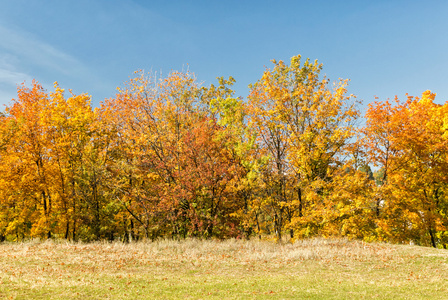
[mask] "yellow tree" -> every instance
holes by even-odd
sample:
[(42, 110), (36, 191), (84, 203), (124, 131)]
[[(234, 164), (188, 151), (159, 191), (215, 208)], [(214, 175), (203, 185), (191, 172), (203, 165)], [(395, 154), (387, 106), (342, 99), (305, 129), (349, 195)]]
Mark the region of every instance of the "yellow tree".
[(240, 98), (236, 98), (233, 91), (229, 88), (234, 82), (233, 77), (226, 80), (219, 77), (219, 86), (210, 85), (210, 88), (204, 89), (203, 98), (210, 108), (210, 114), (220, 127), (217, 138), (224, 143), (223, 146), (230, 155), (238, 172), (233, 172), (235, 176), (229, 184), (232, 187), (240, 205), (238, 210), (233, 214), (238, 217), (243, 233), (248, 239), (254, 232), (254, 230), (261, 234), (261, 228), (259, 220), (260, 210), (257, 203), (259, 199), (257, 196), (257, 167), (259, 163), (254, 146), (255, 142), (255, 133), (247, 126), (248, 116), (248, 107), (246, 102)]
[(345, 147), (354, 133), (352, 126), (359, 115), (352, 96), (347, 94), (347, 81), (340, 81), (331, 89), (327, 78), (320, 78), (321, 64), (307, 60), (302, 65), (300, 55), (292, 58), (289, 66), (282, 62), (274, 62), (275, 66), (273, 70), (266, 70), (260, 80), (252, 86), (249, 101), (250, 124), (258, 134), (257, 141), (260, 153), (267, 160), (262, 169), (262, 184), (266, 193), (263, 205), (272, 217), (277, 238), (281, 239), (282, 230), (289, 228), (291, 239), (295, 231), (300, 237), (318, 233), (322, 225), (322, 215), (331, 205), (327, 203), (329, 191), (326, 186), (332, 179), (334, 171), (341, 167)]
[(42, 115), (42, 122), (48, 129), (47, 138), (52, 141), (51, 154), (55, 170), (52, 180), (55, 186), (54, 196), (58, 201), (58, 220), (59, 232), (63, 232), (64, 237), (76, 240), (78, 236), (84, 239), (97, 239), (105, 236), (107, 219), (111, 216), (106, 216), (103, 208), (107, 207), (108, 203), (103, 194), (101, 184), (104, 171), (104, 154), (100, 148), (104, 145), (98, 144), (98, 130), (97, 119), (91, 106), (90, 98), (87, 94), (75, 95), (70, 91), (70, 97), (65, 97), (64, 90), (55, 83), (55, 92), (50, 94), (50, 102), (48, 108)]

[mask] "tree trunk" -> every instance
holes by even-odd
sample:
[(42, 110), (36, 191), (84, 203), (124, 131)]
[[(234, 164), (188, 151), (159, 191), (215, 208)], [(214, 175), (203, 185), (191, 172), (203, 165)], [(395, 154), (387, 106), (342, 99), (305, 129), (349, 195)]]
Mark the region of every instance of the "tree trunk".
[(432, 247), (436, 248), (437, 247), (436, 244), (434, 234), (432, 229), (430, 227), (429, 232), (431, 240), (431, 243)]

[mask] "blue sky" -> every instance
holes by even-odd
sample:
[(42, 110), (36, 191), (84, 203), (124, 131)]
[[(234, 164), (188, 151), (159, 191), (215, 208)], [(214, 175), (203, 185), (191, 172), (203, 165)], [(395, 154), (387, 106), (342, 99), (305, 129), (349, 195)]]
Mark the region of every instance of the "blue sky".
[(437, 93), (436, 102), (443, 103), (448, 100), (447, 72), (448, 68), (448, 1), (362, 1), (285, 1), (281, 0), (271, 1), (156, 1), (106, 0), (48, 1), (0, 0), (0, 104), (8, 104), (16, 95), (17, 85), (24, 81), (29, 85), (34, 78), (51, 92), (54, 81), (77, 94), (86, 92), (91, 95), (94, 107), (103, 99), (114, 96), (117, 87), (122, 85), (138, 69), (166, 74), (173, 70), (189, 70), (195, 73), (198, 80), (207, 85), (215, 82), (217, 76), (233, 76), (237, 82), (235, 86), (238, 97), (248, 95), (248, 84), (256, 82), (260, 78), (265, 67), (271, 67), (270, 59), (287, 60), (298, 54), (324, 64), (323, 72), (332, 80), (350, 78), (349, 92), (355, 94), (366, 103), (374, 101), (375, 94), (382, 100), (397, 95), (404, 100), (404, 94), (417, 95), (428, 89)]

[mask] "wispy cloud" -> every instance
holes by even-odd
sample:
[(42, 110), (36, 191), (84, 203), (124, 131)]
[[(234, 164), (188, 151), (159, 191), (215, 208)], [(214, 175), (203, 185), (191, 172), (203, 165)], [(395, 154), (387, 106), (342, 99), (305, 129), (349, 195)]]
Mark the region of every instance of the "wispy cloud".
[(31, 82), (32, 78), (27, 74), (10, 70), (0, 68), (0, 82), (9, 86), (15, 86), (23, 82), (23, 81), (30, 82)]
[[(15, 55), (0, 52), (0, 104), (4, 104), (9, 103), (12, 98), (16, 97), (16, 90), (18, 85), (24, 82), (28, 82), (28, 83), (32, 81), (32, 77), (28, 74), (24, 72), (19, 71), (16, 65), (19, 61)], [(0, 110), (2, 110), (1, 106)]]
[(101, 86), (101, 80), (95, 77), (94, 73), (88, 66), (78, 59), (68, 54), (54, 46), (41, 40), (31, 33), (15, 28), (11, 29), (0, 24), (0, 103), (6, 103), (10, 101), (10, 95), (16, 95), (17, 86), (24, 82), (28, 84), (35, 78), (45, 87), (51, 88), (54, 80), (62, 81), (63, 79), (71, 85), (69, 88), (73, 88), (76, 83), (90, 82), (94, 82)]
[(65, 53), (46, 43), (39, 40), (34, 36), (26, 32), (21, 31), (17, 29), (13, 30), (0, 25), (0, 35), (2, 42), (0, 45), (0, 51), (5, 52), (16, 57), (17, 63), (25, 63), (30, 64), (66, 74), (70, 74), (72, 68), (82, 68), (82, 64), (73, 57)]

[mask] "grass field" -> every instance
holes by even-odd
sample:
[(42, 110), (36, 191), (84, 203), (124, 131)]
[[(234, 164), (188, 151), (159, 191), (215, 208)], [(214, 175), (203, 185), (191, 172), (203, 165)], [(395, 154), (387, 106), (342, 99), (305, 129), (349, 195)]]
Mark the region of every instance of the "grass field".
[(444, 250), (413, 246), (380, 244), (368, 244), (356, 241), (313, 239), (290, 244), (276, 244), (272, 242), (231, 240), (227, 241), (200, 241), (196, 240), (145, 242), (127, 244), (115, 243), (99, 243), (83, 244), (48, 241), (44, 242), (8, 243), (0, 244), (0, 299), (364, 299), (448, 299), (448, 251)]

